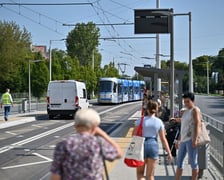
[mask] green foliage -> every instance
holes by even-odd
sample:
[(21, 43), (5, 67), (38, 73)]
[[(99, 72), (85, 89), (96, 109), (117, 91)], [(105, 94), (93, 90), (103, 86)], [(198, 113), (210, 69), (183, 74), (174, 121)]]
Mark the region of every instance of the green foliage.
[(96, 49), (99, 44), (99, 37), (100, 35), (99, 30), (94, 23), (90, 22), (86, 24), (84, 23), (80, 23), (76, 24), (75, 28), (70, 32), (69, 33), (66, 40), (66, 43), (68, 55), (72, 57), (72, 58), (76, 57), (79, 59), (80, 65), (86, 66), (91, 64), (92, 56), (93, 53)]
[[(207, 63), (209, 60), (210, 59), (209, 56), (200, 56), (193, 60), (193, 68), (196, 76), (206, 76), (207, 70)], [(210, 71), (210, 66), (209, 69)]]
[(31, 78), (31, 83), (32, 95), (33, 95), (39, 99), (47, 90), (47, 86), (49, 81), (49, 73), (48, 69), (46, 65), (46, 62), (39, 62), (35, 63), (31, 63), (31, 73), (32, 71)]
[(22, 77), (24, 68), (31, 53), (30, 50), (31, 39), (31, 35), (24, 27), (21, 31), (20, 27), (13, 22), (0, 21), (0, 64), (1, 64), (0, 68), (0, 72), (2, 72), (0, 75), (0, 87), (3, 92), (5, 88), (10, 87), (14, 92), (17, 91), (17, 92), (22, 90), (23, 89), (24, 81), (22, 81)]
[(194, 91), (198, 93), (205, 93), (207, 90), (207, 77), (205, 76), (195, 76), (194, 79), (194, 83), (195, 81), (194, 86)]
[(103, 76), (106, 77), (121, 77), (119, 75), (119, 71), (118, 70), (115, 66), (114, 62), (110, 62), (109, 64), (104, 66), (103, 71)]
[[(175, 63), (174, 61), (175, 70), (179, 70), (188, 71), (188, 64), (184, 62), (175, 61)], [(187, 91), (189, 88), (189, 84), (188, 86), (189, 79), (188, 75), (185, 75), (183, 79), (183, 91)], [(169, 69), (170, 67), (170, 62), (169, 60), (167, 61), (162, 60), (161, 63), (161, 68), (164, 69)]]
[(144, 77), (141, 75), (137, 73), (136, 72), (132, 78), (132, 80), (144, 80)]
[[(187, 64), (184, 62), (175, 61), (174, 63), (175, 69), (180, 70), (188, 70), (188, 64)], [(161, 60), (161, 68), (164, 69), (169, 69), (170, 67), (170, 60), (166, 61), (165, 60)]]

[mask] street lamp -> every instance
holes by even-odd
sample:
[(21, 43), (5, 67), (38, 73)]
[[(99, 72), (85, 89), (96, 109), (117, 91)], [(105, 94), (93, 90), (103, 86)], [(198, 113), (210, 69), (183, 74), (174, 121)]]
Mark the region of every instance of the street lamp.
[(207, 64), (207, 93), (209, 96), (209, 59), (206, 64)]
[(50, 40), (49, 51), (49, 81), (53, 80), (52, 79), (52, 53), (51, 46), (53, 41), (62, 41), (66, 40), (64, 37), (63, 39), (55, 40)]
[(33, 62), (33, 63), (38, 62), (45, 61), (43, 60), (29, 60), (29, 112), (31, 112), (31, 82), (30, 69), (30, 63)]

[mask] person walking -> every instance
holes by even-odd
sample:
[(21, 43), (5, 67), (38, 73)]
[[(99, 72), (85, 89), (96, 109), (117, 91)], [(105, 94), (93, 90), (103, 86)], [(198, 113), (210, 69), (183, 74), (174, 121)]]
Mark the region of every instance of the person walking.
[(74, 126), (77, 132), (77, 133), (58, 143), (55, 149), (54, 154), (53, 160), (51, 168), (51, 180), (60, 180), (64, 179), (69, 180), (86, 180), (84, 179), (93, 180), (103, 180), (103, 174), (102, 176), (103, 168), (103, 159), (111, 161), (118, 158), (121, 158), (122, 152), (120, 148), (115, 141), (110, 138), (105, 132), (98, 127), (100, 123), (100, 118), (98, 113), (92, 109), (82, 109), (77, 111), (75, 118), (75, 124)]
[(181, 122), (181, 131), (179, 139), (176, 144), (176, 148), (180, 150), (178, 150), (177, 161), (177, 166), (175, 180), (180, 180), (182, 175), (183, 169), (183, 162), (185, 158), (186, 154), (188, 154), (188, 155), (192, 170), (192, 180), (197, 180), (198, 178), (198, 154), (197, 139), (200, 132), (201, 120), (201, 115), (200, 110), (199, 108), (195, 106), (194, 102), (195, 98), (194, 94), (190, 92), (183, 94), (184, 104), (186, 109), (185, 110), (181, 118), (175, 118), (174, 117), (175, 121)]
[[(154, 173), (156, 165), (157, 160), (159, 155), (159, 148), (157, 138), (159, 136), (168, 154), (168, 158), (171, 162), (172, 158), (172, 157), (170, 149), (167, 140), (166, 141), (164, 126), (162, 120), (161, 120), (155, 116), (158, 110), (158, 105), (156, 101), (150, 100), (147, 105), (147, 109), (148, 115), (144, 117), (143, 124), (143, 136), (145, 137), (144, 148), (144, 153), (145, 165), (144, 165), (140, 167), (137, 167), (136, 173), (137, 171), (137, 179), (140, 180), (145, 180), (144, 174), (145, 168), (146, 166), (146, 176), (147, 180), (154, 180)], [(140, 123), (140, 119), (136, 121), (135, 127), (132, 135), (136, 134), (138, 127)]]
[(10, 93), (10, 89), (7, 88), (5, 93), (2, 95), (1, 100), (1, 108), (4, 107), (4, 117), (5, 121), (8, 121), (8, 117), (10, 112), (11, 106), (13, 107), (13, 101), (12, 97)]

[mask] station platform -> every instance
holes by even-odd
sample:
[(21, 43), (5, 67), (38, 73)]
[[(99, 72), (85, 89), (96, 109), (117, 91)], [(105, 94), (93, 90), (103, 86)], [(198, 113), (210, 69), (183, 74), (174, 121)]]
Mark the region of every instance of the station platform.
[[(175, 160), (174, 158), (172, 163), (168, 162), (165, 150), (163, 148), (159, 138), (158, 137), (159, 145), (159, 158), (157, 162), (157, 164), (155, 172), (155, 180), (174, 180), (175, 178), (175, 173), (176, 167)], [(109, 172), (109, 176), (111, 180), (136, 180), (136, 169), (134, 168), (127, 167), (124, 163), (124, 157), (119, 160), (117, 160), (111, 163), (107, 161), (107, 167)], [(138, 118), (140, 118), (140, 111), (139, 111), (130, 118), (129, 119), (129, 124), (125, 127), (127, 131), (126, 130), (126, 134), (122, 137), (113, 137), (113, 135), (110, 135), (115, 139), (122, 149), (125, 155), (126, 150), (130, 142), (132, 137), (132, 133), (134, 125), (134, 121)], [(204, 170), (204, 174), (202, 178), (200, 179), (215, 180), (223, 180), (223, 177), (220, 176), (220, 174), (216, 174), (216, 170), (212, 164), (209, 164), (209, 169)], [(191, 178), (191, 168), (188, 162), (188, 158), (186, 157), (185, 159), (182, 180), (190, 180)]]

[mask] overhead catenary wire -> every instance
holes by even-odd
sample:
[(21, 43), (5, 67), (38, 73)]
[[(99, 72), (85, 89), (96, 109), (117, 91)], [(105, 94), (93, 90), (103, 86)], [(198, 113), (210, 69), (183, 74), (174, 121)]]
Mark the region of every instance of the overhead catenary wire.
[[(0, 3), (0, 7), (7, 9), (7, 10), (19, 15), (26, 19), (27, 19), (32, 22), (38, 24), (43, 27), (60, 35), (63, 35), (64, 37), (64, 34), (58, 31), (58, 24), (62, 24), (64, 23), (59, 21), (42, 13), (36, 11), (30, 8), (26, 7), (27, 6), (85, 6), (83, 5), (90, 6), (94, 4), (94, 3), (98, 1), (98, 0), (93, 2), (83, 3), (84, 2), (68, 3), (18, 3), (12, 0), (9, 0), (12, 2), (6, 2)], [(22, 11), (21, 7), (32, 13), (36, 14), (38, 16), (38, 20), (36, 20), (30, 16), (25, 15)], [(41, 22), (41, 18), (43, 17), (55, 23), (55, 29), (50, 26), (51, 25), (47, 25)], [(19, 10), (17, 11), (6, 6), (19, 6)]]
[[(97, 9), (96, 6), (92, 6), (93, 9), (102, 23), (105, 24), (105, 22), (103, 18), (101, 17), (99, 12), (97, 11), (100, 10), (103, 12), (101, 13), (105, 15), (103, 16), (107, 18), (105, 12), (100, 5), (98, 1), (97, 3), (99, 7)], [(127, 50), (122, 46), (121, 45), (119, 41), (118, 39), (118, 41), (114, 41), (119, 47), (125, 51)], [(110, 36), (113, 37), (114, 36), (111, 31), (107, 26), (106, 29)], [(108, 22), (108, 19), (107, 20)], [(110, 21), (109, 22), (110, 24)]]
[[(120, 36), (118, 32), (110, 21), (110, 20), (105, 13), (104, 10), (99, 2), (97, 2), (97, 6), (98, 5), (100, 9), (103, 13), (107, 21), (107, 23), (108, 21), (111, 26), (115, 34), (119, 37)], [(119, 39), (117, 43), (119, 47), (120, 46), (124, 51), (129, 51), (121, 45)], [(123, 40), (126, 45), (128, 45), (129, 48), (131, 46), (126, 42)]]
[[(111, 25), (115, 26), (130, 25), (134, 25), (134, 23), (128, 23), (125, 22), (121, 23), (95, 23), (96, 26), (113, 26)], [(75, 26), (78, 24), (74, 24), (64, 23), (61, 25), (66, 26)]]
[(34, 23), (38, 24), (43, 27), (60, 35), (63, 35), (64, 37), (64, 34), (60, 32), (55, 29), (51, 28), (50, 26), (44, 25), (44, 24), (40, 22), (40, 18), (39, 21), (37, 21), (33, 19), (28, 16), (26, 16), (20, 12), (18, 12), (14, 10), (7, 7), (2, 6), (4, 7), (3, 8), (7, 9), (7, 10), (19, 15), (25, 18)]
[(21, 6), (75, 6), (73, 5), (77, 6), (90, 5), (94, 4), (92, 3), (20, 3), (14, 2), (10, 3), (6, 3), (2, 2), (4, 3), (0, 3), (0, 6), (16, 6), (14, 5)]
[(122, 7), (126, 8), (130, 10), (133, 10), (133, 8), (128, 7), (128, 6), (116, 1), (112, 0), (109, 1), (114, 2), (112, 3), (116, 4)]
[[(95, 3), (98, 5), (101, 11), (102, 11), (106, 18), (109, 23), (109, 26), (110, 24), (113, 30), (119, 38), (119, 36), (120, 36), (118, 32), (114, 26), (110, 21), (110, 20), (104, 12), (105, 11), (102, 7), (99, 2)], [(140, 55), (142, 55), (140, 52), (133, 48), (130, 44), (125, 41), (125, 39), (123, 39), (123, 41), (131, 51), (134, 51)], [(119, 44), (121, 43), (119, 42), (118, 42)], [(122, 6), (121, 3), (120, 5)], [(127, 51), (129, 50), (124, 50)], [(131, 10), (133, 10), (132, 8)], [(126, 23), (125, 21), (124, 23)]]

